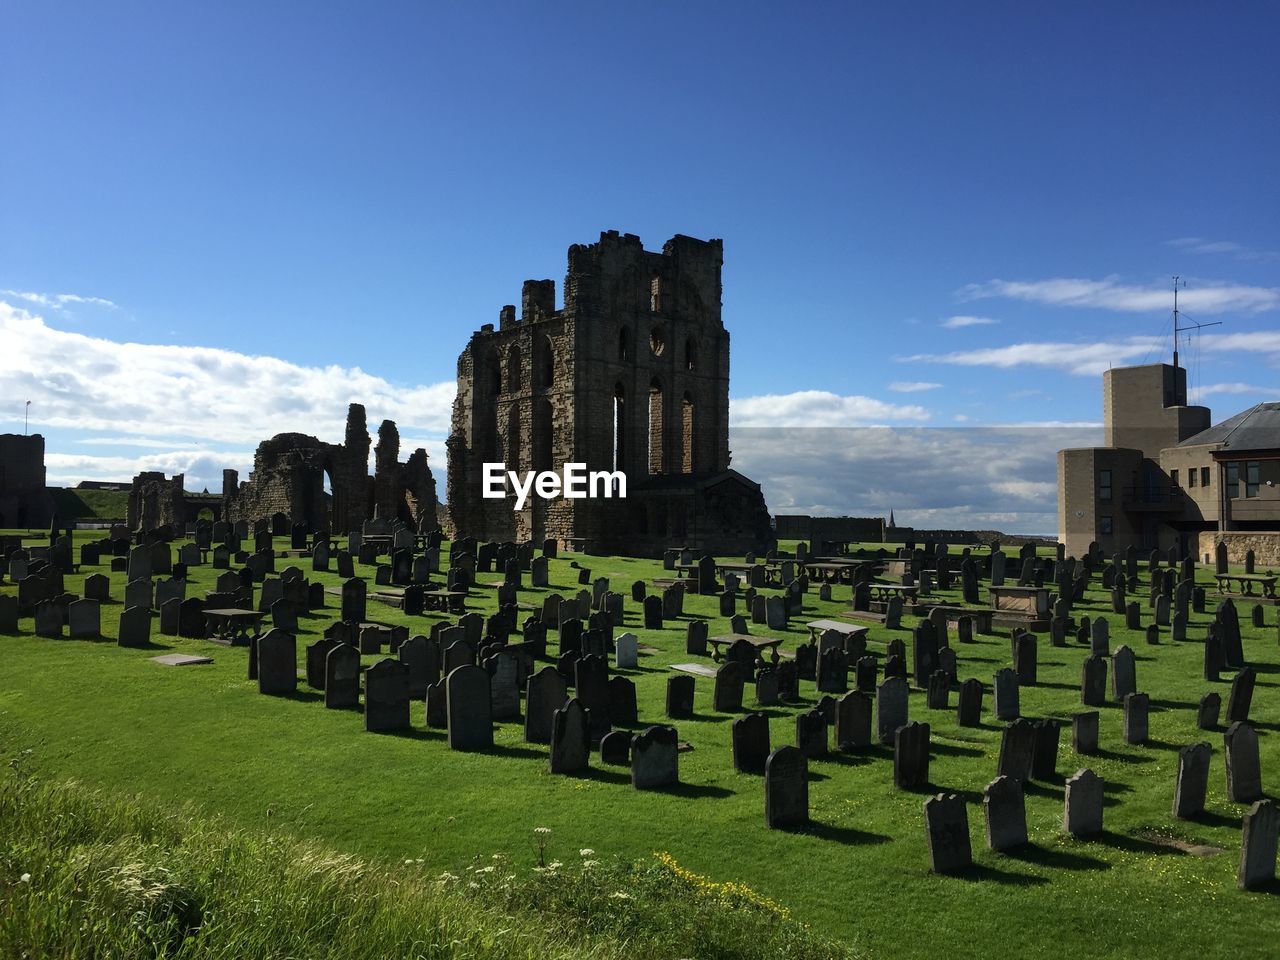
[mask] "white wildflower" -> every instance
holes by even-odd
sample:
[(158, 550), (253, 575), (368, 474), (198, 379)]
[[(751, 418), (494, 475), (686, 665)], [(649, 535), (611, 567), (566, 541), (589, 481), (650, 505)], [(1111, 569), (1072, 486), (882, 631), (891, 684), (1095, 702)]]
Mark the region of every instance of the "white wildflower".
[(594, 856), (595, 852), (593, 849), (587, 848), (583, 848), (579, 850), (580, 856), (584, 858)]

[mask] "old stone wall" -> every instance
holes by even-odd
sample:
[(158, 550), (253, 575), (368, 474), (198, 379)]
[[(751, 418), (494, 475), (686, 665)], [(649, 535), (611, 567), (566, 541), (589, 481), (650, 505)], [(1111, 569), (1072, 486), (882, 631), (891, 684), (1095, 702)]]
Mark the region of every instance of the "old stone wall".
[(1227, 547), (1228, 563), (1233, 566), (1243, 566), (1247, 551), (1254, 550), (1256, 568), (1280, 568), (1280, 531), (1248, 531), (1228, 532), (1204, 531), (1199, 534), (1198, 554), (1202, 561), (1207, 556), (1211, 562), (1216, 553), (1217, 544), (1222, 541)]
[[(659, 252), (645, 251), (638, 237), (608, 231), (596, 242), (569, 248), (564, 307), (556, 311), (553, 280), (529, 280), (523, 286), (519, 317), (513, 304), (501, 307), (497, 325), (486, 324), (474, 335), (458, 359), (458, 386), (449, 441), (448, 504), (457, 534), (497, 540), (554, 539), (616, 544), (681, 535), (678, 531), (713, 523), (699, 489), (729, 469), (728, 424), (729, 336), (721, 320), (722, 242), (676, 236)], [(560, 470), (566, 462), (583, 463), (589, 471), (622, 470), (632, 491), (660, 479), (663, 491), (647, 490), (651, 505), (638, 510), (603, 499), (532, 499), (521, 512), (513, 510), (514, 499), (482, 498), (482, 464), (500, 463), (515, 472)], [(767, 514), (758, 486), (746, 481), (746, 496), (758, 503), (745, 527), (768, 542), (771, 531), (760, 532), (758, 518)], [(688, 518), (684, 525), (662, 523), (663, 533), (641, 531), (653, 511)]]

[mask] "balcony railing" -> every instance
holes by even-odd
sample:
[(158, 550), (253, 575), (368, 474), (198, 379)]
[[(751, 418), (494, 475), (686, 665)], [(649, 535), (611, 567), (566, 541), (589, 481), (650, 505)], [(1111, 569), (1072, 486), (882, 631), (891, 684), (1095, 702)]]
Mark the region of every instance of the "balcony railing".
[(1146, 510), (1176, 510), (1182, 505), (1185, 494), (1180, 486), (1169, 484), (1142, 484), (1121, 488), (1121, 504), (1125, 509)]

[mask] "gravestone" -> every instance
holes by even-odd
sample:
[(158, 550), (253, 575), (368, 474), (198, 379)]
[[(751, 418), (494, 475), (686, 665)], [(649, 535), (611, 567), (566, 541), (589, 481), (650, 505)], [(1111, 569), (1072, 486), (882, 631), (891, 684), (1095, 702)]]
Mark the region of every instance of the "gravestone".
[(1072, 730), (1073, 748), (1077, 754), (1087, 755), (1096, 753), (1098, 749), (1099, 735), (1099, 714), (1095, 711), (1073, 714)]
[(1056, 777), (1056, 768), (1060, 737), (1061, 721), (1054, 718), (1047, 718), (1033, 722), (1036, 731), (1035, 750), (1032, 765), (1032, 777), (1037, 780), (1050, 780)]
[(565, 705), (567, 697), (567, 687), (564, 679), (556, 669), (548, 666), (543, 668), (528, 678), (526, 685), (525, 722), (525, 742), (550, 744), (554, 713)]
[(296, 639), (294, 635), (278, 629), (271, 629), (256, 640), (257, 668), (259, 693), (278, 696), (291, 696), (296, 693), (298, 677)]
[(1000, 775), (983, 789), (983, 806), (987, 847), (992, 850), (998, 852), (1023, 846), (1028, 842), (1024, 792), (1021, 782), (1009, 776)]
[(620, 669), (634, 669), (638, 667), (638, 639), (635, 634), (628, 632), (619, 635), (615, 642), (615, 664)]
[(1104, 784), (1101, 778), (1088, 768), (1083, 768), (1065, 781), (1063, 830), (1074, 836), (1083, 838), (1099, 835), (1103, 829)]
[(666, 717), (673, 719), (685, 719), (693, 716), (695, 687), (695, 681), (692, 676), (684, 675), (668, 677), (666, 689)]
[(741, 665), (735, 661), (728, 660), (716, 670), (713, 697), (713, 709), (719, 712), (737, 712), (741, 710), (745, 676)]
[(741, 773), (763, 773), (770, 753), (770, 740), (768, 718), (764, 713), (749, 713), (733, 721), (731, 725), (732, 752), (734, 769)]
[(90, 599), (80, 599), (69, 604), (67, 608), (68, 617), (69, 635), (72, 639), (97, 639), (101, 634), (101, 610), (99, 601)]
[(1229, 725), (1224, 735), (1224, 748), (1226, 763), (1227, 793), (1229, 801), (1237, 803), (1250, 803), (1263, 797), (1258, 738), (1256, 732), (1250, 724), (1238, 721)]
[(1232, 682), (1227, 704), (1226, 719), (1228, 724), (1240, 721), (1248, 721), (1256, 679), (1256, 671), (1251, 667), (1244, 667), (1237, 673)]
[(918, 789), (927, 785), (929, 774), (930, 724), (912, 721), (896, 729), (894, 736), (894, 760), (893, 771), (894, 783), (899, 789), (910, 790)]
[(876, 692), (876, 706), (877, 738), (883, 744), (893, 743), (896, 730), (908, 722), (909, 689), (906, 680), (901, 677), (888, 677), (878, 686)]
[(493, 737), (489, 675), (483, 668), (471, 665), (462, 665), (451, 671), (445, 679), (448, 722), (448, 740), (450, 749), (462, 751), (476, 751), (490, 749), (493, 745)]
[(828, 751), (828, 720), (821, 708), (800, 712), (795, 718), (796, 738), (796, 745), (807, 758), (825, 756)]
[(1243, 817), (1241, 855), (1237, 878), (1239, 888), (1247, 890), (1272, 886), (1275, 880), (1277, 853), (1277, 843), (1280, 838), (1280, 813), (1273, 800), (1258, 800)]
[(630, 766), (630, 746), (632, 735), (628, 731), (617, 730), (607, 734), (601, 739), (600, 746), (601, 763), (618, 766)]
[(1197, 710), (1197, 724), (1198, 728), (1207, 730), (1216, 729), (1219, 723), (1221, 707), (1221, 696), (1215, 692), (1211, 692), (1202, 696), (1199, 702)]
[(1144, 693), (1131, 693), (1124, 696), (1123, 736), (1126, 743), (1137, 745), (1146, 743), (1148, 736), (1149, 724), (1148, 720), (1149, 710), (1149, 696)]
[(1008, 667), (996, 671), (993, 678), (994, 708), (996, 718), (1000, 720), (1014, 720), (1020, 716), (1020, 703), (1018, 679), (1017, 673)]
[(118, 640), (118, 646), (129, 648), (145, 648), (150, 646), (151, 618), (150, 611), (141, 607), (128, 607), (121, 613)]
[(1033, 634), (1025, 633), (1017, 637), (1015, 645), (1014, 668), (1019, 685), (1035, 686), (1037, 682), (1038, 669), (1037, 640)]
[(1112, 676), (1112, 694), (1114, 699), (1123, 702), (1126, 696), (1137, 691), (1136, 680), (1136, 658), (1132, 650), (1126, 645), (1120, 645), (1112, 656), (1111, 672)]
[(367, 616), (367, 586), (364, 580), (354, 577), (343, 582), (341, 589), (341, 620), (350, 623), (361, 623), (365, 621)]
[(793, 829), (805, 826), (809, 820), (809, 804), (807, 775), (808, 761), (802, 752), (794, 746), (782, 746), (772, 752), (766, 761), (764, 779), (765, 805), (765, 822), (767, 827), (773, 829)]
[(575, 773), (586, 769), (589, 764), (591, 738), (589, 733), (587, 710), (577, 698), (571, 698), (564, 706), (554, 711), (550, 736), (549, 769), (551, 773)]
[(871, 740), (872, 712), (872, 698), (868, 694), (858, 691), (852, 691), (839, 698), (836, 709), (835, 738), (837, 749), (844, 751), (859, 750), (870, 746)]
[(1080, 697), (1081, 703), (1087, 706), (1103, 706), (1106, 701), (1107, 662), (1102, 656), (1091, 655), (1084, 659), (1082, 666), (1081, 692)]
[(1037, 730), (1034, 723), (1030, 720), (1023, 718), (1014, 721), (1003, 729), (998, 757), (997, 772), (999, 776), (1007, 776), (1021, 782), (1031, 779), (1037, 741)]
[(957, 721), (960, 726), (967, 727), (975, 727), (980, 726), (983, 695), (983, 688), (981, 682), (975, 678), (969, 678), (961, 683), (958, 696)]
[(973, 863), (966, 804), (959, 795), (941, 793), (927, 799), (924, 804), (925, 831), (931, 871), (940, 874), (955, 873), (966, 869)]
[(1202, 742), (1182, 747), (1179, 754), (1173, 802), (1173, 815), (1180, 819), (1193, 819), (1203, 812), (1207, 793), (1211, 748), (1210, 743)]
[(485, 659), (485, 669), (490, 675), (491, 717), (494, 721), (509, 721), (521, 719), (519, 685), (520, 664), (516, 654), (500, 650), (497, 654)]
[(676, 728), (669, 726), (655, 725), (634, 736), (631, 741), (631, 762), (632, 784), (634, 789), (658, 789), (679, 784), (678, 763), (679, 744)]
[(410, 729), (410, 674), (408, 666), (398, 660), (386, 658), (377, 662), (364, 672), (364, 722), (366, 732), (389, 732)]

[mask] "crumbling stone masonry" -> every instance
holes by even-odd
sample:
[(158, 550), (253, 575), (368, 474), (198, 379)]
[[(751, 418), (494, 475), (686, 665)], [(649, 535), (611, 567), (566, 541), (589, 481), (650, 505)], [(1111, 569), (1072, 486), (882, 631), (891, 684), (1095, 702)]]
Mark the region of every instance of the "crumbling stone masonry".
[[(730, 468), (728, 437), (729, 336), (721, 320), (722, 241), (675, 236), (657, 253), (644, 250), (638, 237), (609, 230), (596, 243), (569, 247), (563, 308), (556, 310), (554, 280), (525, 281), (519, 318), (514, 305), (501, 307), (498, 326), (486, 325), (473, 335), (458, 361), (458, 388), (449, 440), (448, 504), (455, 535), (499, 540), (556, 539), (594, 551), (655, 555), (674, 543), (729, 555), (766, 548), (773, 540), (767, 508), (758, 485)], [(622, 470), (627, 476), (627, 499), (530, 499), (522, 511), (513, 511), (514, 499), (482, 499), (482, 463), (503, 461), (509, 471), (560, 470), (564, 462), (584, 463), (588, 470)]]
[[(225, 470), (223, 488), (224, 517), (228, 520), (253, 520), (281, 513), (312, 531), (326, 530), (344, 532), (357, 529), (370, 517), (395, 518), (430, 530), (436, 527), (436, 489), (424, 449), (417, 449), (406, 464), (399, 463), (399, 436), (395, 423), (387, 419), (380, 427), (373, 478), (368, 473), (370, 443), (365, 408), (359, 404), (350, 404), (344, 444), (338, 445), (297, 433), (280, 434), (259, 444), (249, 480), (241, 484), (236, 470)], [(327, 477), (331, 494), (324, 491)]]

